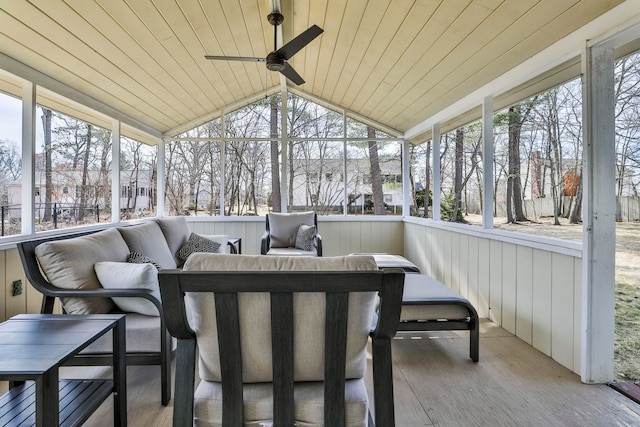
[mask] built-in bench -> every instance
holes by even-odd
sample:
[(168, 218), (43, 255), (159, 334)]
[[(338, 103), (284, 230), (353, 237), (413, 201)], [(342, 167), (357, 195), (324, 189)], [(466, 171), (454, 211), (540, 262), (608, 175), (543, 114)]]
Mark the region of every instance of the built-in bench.
[(471, 303), (455, 291), (438, 281), (428, 276), (421, 274), (419, 268), (413, 263), (402, 256), (382, 253), (368, 254), (373, 256), (379, 269), (392, 268), (400, 268), (406, 272), (401, 316), (398, 331), (432, 331), (455, 330), (470, 330), (470, 357), (476, 363), (479, 359), (479, 320), (477, 312)]

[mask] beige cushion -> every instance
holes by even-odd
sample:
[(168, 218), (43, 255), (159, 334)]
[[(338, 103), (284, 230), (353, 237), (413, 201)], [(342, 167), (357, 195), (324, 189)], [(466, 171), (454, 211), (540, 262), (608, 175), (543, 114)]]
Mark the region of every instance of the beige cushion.
[[(106, 262), (99, 262), (94, 265), (96, 274), (102, 286), (106, 289), (146, 289), (151, 290), (154, 296), (159, 300), (161, 299), (159, 287), (157, 269), (153, 264), (149, 263), (136, 264), (132, 263)], [(152, 302), (143, 298), (112, 297), (112, 299), (119, 309), (126, 313), (131, 312), (143, 314), (149, 316), (159, 316), (158, 310)]]
[[(249, 255), (220, 255), (196, 253), (189, 258), (184, 267), (185, 271), (332, 271), (378, 270), (373, 257), (365, 256), (316, 258), (312, 257), (269, 257)], [(272, 381), (270, 306), (269, 294), (260, 293), (247, 293), (239, 296), (240, 323), (243, 369), (243, 381), (247, 383)], [(294, 294), (294, 380), (299, 381), (321, 381), (324, 377), (324, 334), (325, 294)], [(200, 377), (209, 381), (220, 381), (220, 368), (214, 300), (212, 294), (187, 294), (186, 299), (189, 311), (191, 325), (197, 335), (200, 357)], [(374, 293), (352, 293), (349, 299), (347, 359), (346, 370), (347, 378), (362, 378), (366, 369), (366, 346), (372, 318), (374, 299)]]
[(313, 226), (315, 216), (314, 212), (304, 212), (300, 213), (268, 213), (270, 236), (270, 247), (275, 248), (280, 248), (295, 247), (296, 237), (299, 226), (302, 224)]
[[(294, 384), (294, 419), (297, 426), (324, 426), (324, 412), (323, 384), (318, 382)], [(194, 425), (198, 427), (222, 427), (222, 393), (220, 383), (201, 381), (196, 390), (194, 400)], [(266, 423), (271, 422), (273, 417), (272, 404), (272, 387), (271, 383), (245, 385), (243, 389), (244, 405), (244, 425), (259, 426), (261, 422)], [(347, 380), (345, 387), (345, 427), (367, 427), (368, 402), (364, 379)]]
[(178, 216), (174, 217), (170, 217), (160, 218), (155, 220), (160, 227), (163, 233), (171, 254), (172, 254), (177, 266), (181, 266), (183, 262), (177, 258), (176, 253), (187, 241), (191, 232), (184, 216)]
[[(126, 313), (126, 349), (128, 353), (135, 352), (147, 352), (151, 351), (156, 352), (160, 351), (160, 334), (161, 332), (159, 316), (148, 316), (136, 313)], [(109, 353), (112, 351), (112, 338), (111, 331), (110, 331), (88, 347), (84, 352)]]
[(270, 248), (266, 255), (285, 256), (303, 256), (307, 257), (312, 256), (317, 256), (317, 252), (315, 248), (309, 252), (305, 250), (291, 247), (285, 248)]
[[(74, 238), (47, 242), (36, 247), (35, 251), (41, 268), (50, 283), (57, 287), (65, 289), (97, 289), (101, 287), (94, 270), (94, 263), (102, 261), (108, 261), (125, 262), (130, 251), (117, 229), (108, 229), (103, 231), (88, 235)], [(91, 314), (106, 313), (115, 307), (110, 298), (63, 298), (62, 302), (66, 311), (71, 314)]]
[(130, 249), (131, 252), (136, 252), (144, 255), (152, 259), (160, 265), (164, 269), (175, 269), (177, 265), (168, 245), (160, 226), (153, 221), (142, 224), (125, 227), (120, 227), (119, 230)]
[[(184, 216), (178, 216), (176, 217), (170, 217), (160, 218), (155, 220), (161, 228), (170, 251), (173, 256), (177, 266), (181, 268), (184, 262), (178, 258), (177, 253), (187, 242), (191, 234), (191, 232)], [(229, 235), (209, 235), (198, 233), (196, 234), (207, 239), (212, 240), (220, 244), (218, 251), (220, 253), (227, 253)]]

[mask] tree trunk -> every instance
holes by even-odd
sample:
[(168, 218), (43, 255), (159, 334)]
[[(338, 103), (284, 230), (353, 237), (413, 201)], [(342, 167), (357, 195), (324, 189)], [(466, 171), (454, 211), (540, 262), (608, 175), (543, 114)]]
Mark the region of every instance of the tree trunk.
[(575, 201), (570, 216), (570, 224), (578, 224), (581, 220), (581, 212), (583, 191), (582, 178), (582, 171), (580, 167), (577, 171), (578, 175), (578, 180), (576, 192)]
[(520, 167), (520, 142), (522, 125), (526, 116), (522, 114), (520, 106), (509, 107), (509, 132), (508, 155), (508, 174), (507, 197), (507, 222), (512, 223), (518, 221), (528, 221), (523, 211), (521, 178)]
[(87, 202), (87, 190), (88, 172), (89, 156), (91, 147), (92, 131), (92, 125), (89, 124), (87, 128), (87, 141), (85, 147), (84, 157), (83, 161), (82, 178), (80, 198), (80, 208), (78, 214), (78, 221), (83, 221), (84, 219)]
[(51, 132), (52, 112), (51, 110), (43, 108), (42, 120), (43, 124), (44, 142), (45, 170), (45, 206), (43, 218), (43, 222), (50, 222), (52, 219), (52, 195), (53, 191), (52, 174), (52, 136)]
[(280, 176), (279, 147), (279, 143), (276, 139), (278, 136), (277, 130), (278, 118), (277, 99), (273, 95), (270, 100), (270, 137), (275, 139), (270, 142), (271, 156), (271, 162), (272, 210), (274, 212), (281, 212), (281, 199)]
[[(384, 198), (383, 193), (381, 173), (378, 153), (377, 142), (374, 140), (376, 136), (375, 130), (372, 126), (367, 126), (367, 130), (368, 138), (372, 138), (368, 142), (370, 165), (371, 184), (372, 188), (374, 215), (385, 215)], [(364, 194), (363, 196), (363, 203), (364, 201)]]
[(455, 164), (454, 187), (454, 211), (451, 217), (451, 222), (465, 222), (462, 211), (462, 184), (463, 180), (464, 140), (464, 132), (461, 128), (456, 129), (455, 144)]

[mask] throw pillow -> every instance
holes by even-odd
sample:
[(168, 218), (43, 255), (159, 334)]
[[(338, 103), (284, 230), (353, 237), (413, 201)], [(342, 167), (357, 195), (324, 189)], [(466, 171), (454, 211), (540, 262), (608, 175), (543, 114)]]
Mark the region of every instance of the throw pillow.
[(153, 265), (158, 271), (162, 268), (161, 267), (158, 263), (149, 257), (143, 254), (136, 252), (131, 252), (128, 257), (127, 260), (128, 263), (133, 263), (138, 264), (149, 263)]
[(192, 232), (187, 242), (177, 251), (176, 256), (179, 260), (185, 261), (192, 253), (201, 252), (217, 252), (220, 247), (220, 243), (214, 241), (203, 237), (197, 234)]
[(315, 226), (311, 226), (303, 224), (302, 223), (299, 227), (296, 235), (295, 248), (300, 249), (307, 251), (312, 251), (315, 247), (314, 242), (315, 230)]
[[(106, 289), (149, 289), (155, 297), (159, 300), (161, 299), (157, 271), (155, 267), (149, 263), (138, 264), (118, 262), (97, 262), (94, 266), (95, 272), (102, 287)], [(159, 316), (158, 310), (154, 304), (147, 299), (135, 297), (112, 297), (113, 302), (124, 312), (133, 313), (138, 313), (149, 316)]]

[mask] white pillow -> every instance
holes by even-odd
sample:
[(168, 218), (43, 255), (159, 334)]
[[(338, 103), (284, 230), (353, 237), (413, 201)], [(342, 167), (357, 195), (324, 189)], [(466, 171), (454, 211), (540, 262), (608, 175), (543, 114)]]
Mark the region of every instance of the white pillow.
[[(139, 264), (122, 262), (98, 262), (94, 264), (94, 269), (99, 281), (103, 288), (108, 289), (147, 289), (151, 290), (153, 295), (160, 300), (160, 294), (157, 270), (152, 264), (148, 263)], [(143, 298), (117, 297), (113, 297), (112, 300), (123, 312), (128, 312), (137, 313), (150, 316), (159, 316), (158, 310), (152, 302)]]

